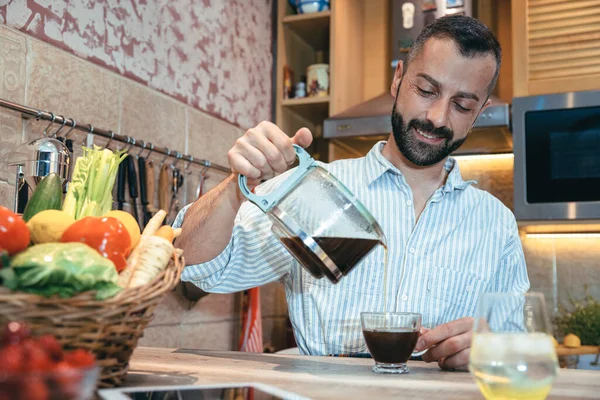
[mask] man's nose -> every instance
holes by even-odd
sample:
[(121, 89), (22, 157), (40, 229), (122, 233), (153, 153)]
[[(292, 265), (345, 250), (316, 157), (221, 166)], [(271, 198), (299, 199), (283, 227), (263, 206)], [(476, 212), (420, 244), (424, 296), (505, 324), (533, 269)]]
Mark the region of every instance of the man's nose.
[(436, 129), (437, 128), (447, 127), (448, 121), (448, 112), (449, 106), (448, 102), (443, 99), (439, 99), (432, 103), (427, 113), (427, 119), (433, 123)]

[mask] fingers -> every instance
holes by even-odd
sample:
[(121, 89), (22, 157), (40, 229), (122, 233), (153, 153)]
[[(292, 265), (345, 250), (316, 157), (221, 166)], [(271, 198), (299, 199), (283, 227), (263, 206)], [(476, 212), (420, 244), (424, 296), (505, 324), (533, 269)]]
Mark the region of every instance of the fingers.
[(468, 370), (468, 366), (470, 354), (470, 348), (462, 350), (456, 354), (442, 359), (438, 361), (439, 367), (444, 370), (459, 370), (466, 371)]
[(422, 356), (423, 360), (427, 362), (438, 361), (455, 355), (466, 349), (470, 348), (472, 336), (472, 331), (467, 332), (451, 337), (430, 348), (429, 351)]
[(254, 128), (249, 129), (243, 136), (238, 139), (228, 154), (230, 165), (234, 173), (242, 174), (253, 180), (272, 178), (275, 174), (285, 172), (290, 164), (296, 160), (296, 154), (292, 145), (296, 143), (304, 147), (312, 143), (312, 136), (309, 130), (305, 128), (300, 129), (293, 138), (290, 138), (273, 123), (264, 121)]
[(304, 148), (308, 147), (312, 142), (313, 139), (310, 130), (307, 128), (300, 128), (296, 133), (292, 139), (293, 143), (299, 145)]
[(472, 331), (474, 319), (469, 317), (458, 319), (438, 326), (422, 334), (417, 343), (415, 350), (418, 352), (431, 347), (451, 337), (460, 335), (460, 334)]

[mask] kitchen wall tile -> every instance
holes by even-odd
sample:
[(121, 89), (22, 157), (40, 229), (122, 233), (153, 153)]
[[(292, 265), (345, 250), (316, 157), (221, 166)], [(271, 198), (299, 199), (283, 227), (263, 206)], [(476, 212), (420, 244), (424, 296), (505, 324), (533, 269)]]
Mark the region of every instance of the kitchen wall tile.
[(180, 324), (170, 324), (172, 325), (150, 326), (146, 327), (143, 335), (138, 342), (138, 346), (160, 347), (175, 348), (181, 347), (181, 328)]
[(184, 314), (187, 311), (189, 302), (180, 294), (175, 291), (171, 291), (165, 295), (155, 310), (155, 315), (150, 325), (154, 325), (177, 324), (181, 322)]
[(210, 350), (233, 350), (238, 348), (234, 341), (237, 336), (234, 332), (239, 328), (239, 323), (231, 321), (225, 321), (223, 322), (207, 322), (196, 324), (186, 324), (182, 325), (181, 334), (181, 347), (188, 348)]
[(582, 300), (588, 294), (600, 301), (600, 239), (596, 238), (575, 239), (567, 238), (562, 239), (555, 239), (558, 279), (558, 293), (560, 305), (564, 307), (572, 308), (571, 299), (575, 301)]
[(523, 248), (525, 256), (530, 284), (530, 291), (544, 293), (548, 314), (553, 317), (558, 306), (556, 297), (557, 295), (555, 279), (556, 262), (552, 245), (546, 241), (522, 237)]
[(12, 211), (14, 206), (14, 185), (0, 181), (0, 206), (6, 207)]
[(219, 164), (228, 167), (227, 151), (232, 147), (236, 139), (244, 133), (244, 130), (229, 124), (226, 122), (197, 111), (189, 109), (188, 114), (188, 152), (196, 157), (208, 159), (212, 162)]
[[(0, 98), (21, 104), (25, 103), (27, 49), (26, 36), (0, 25)], [(14, 167), (8, 167), (4, 158), (22, 141), (22, 120), (20, 114), (6, 109), (0, 109), (0, 180), (13, 182), (15, 175)]]
[(236, 307), (236, 303), (240, 295), (238, 294), (219, 294), (213, 293), (205, 296), (195, 303), (189, 304), (189, 308), (183, 313), (181, 322), (185, 324), (195, 324), (207, 322), (214, 322), (233, 321), (239, 318)]
[[(29, 77), (25, 99), (27, 105), (64, 116), (68, 118), (73, 118), (81, 124), (86, 123), (99, 128), (113, 130), (118, 133), (119, 125), (119, 98), (121, 78), (117, 75), (48, 44), (35, 39), (29, 38), (28, 72)], [(26, 129), (26, 137), (31, 138), (39, 136), (48, 122), (31, 120)], [(85, 133), (79, 132), (75, 134), (79, 141), (84, 141)], [(104, 143), (103, 139), (98, 139), (97, 143)]]
[(475, 187), (489, 192), (505, 204), (508, 208), (513, 209), (513, 200), (514, 196), (513, 189), (513, 157), (505, 158), (489, 158), (461, 159), (460, 157), (458, 162), (462, 176), (464, 180), (477, 180)]
[[(122, 79), (122, 103), (121, 130), (123, 134), (152, 143), (157, 146), (166, 147), (175, 151), (184, 151), (185, 141), (185, 106), (178, 102), (153, 90), (147, 88), (137, 83), (124, 79)], [(162, 156), (158, 154), (152, 158), (160, 161)]]

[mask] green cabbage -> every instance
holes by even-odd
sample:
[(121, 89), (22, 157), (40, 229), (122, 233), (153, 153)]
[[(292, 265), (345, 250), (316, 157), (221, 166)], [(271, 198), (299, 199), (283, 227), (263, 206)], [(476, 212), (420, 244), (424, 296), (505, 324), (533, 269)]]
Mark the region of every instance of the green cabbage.
[(33, 246), (15, 256), (11, 261), (11, 268), (0, 269), (0, 275), (4, 280), (3, 285), (13, 290), (24, 291), (48, 297), (55, 295), (66, 298), (85, 291), (96, 290), (96, 299), (102, 300), (113, 296), (123, 289), (117, 284), (118, 274), (112, 262), (102, 256), (95, 250), (83, 243), (47, 243)]

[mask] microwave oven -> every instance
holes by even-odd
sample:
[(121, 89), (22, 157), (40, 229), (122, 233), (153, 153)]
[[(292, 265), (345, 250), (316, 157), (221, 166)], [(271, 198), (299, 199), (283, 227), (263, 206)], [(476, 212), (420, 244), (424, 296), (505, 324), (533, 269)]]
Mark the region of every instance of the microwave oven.
[(514, 151), (514, 212), (517, 220), (581, 220), (600, 219), (600, 91), (587, 91), (514, 98), (512, 105), (512, 120)]

